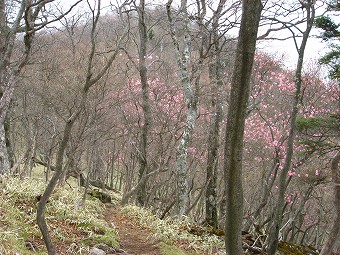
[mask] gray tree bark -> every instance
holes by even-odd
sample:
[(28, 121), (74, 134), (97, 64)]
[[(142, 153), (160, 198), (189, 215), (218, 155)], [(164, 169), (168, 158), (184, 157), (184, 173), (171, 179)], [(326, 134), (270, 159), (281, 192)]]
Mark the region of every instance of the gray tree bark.
[(221, 55), (221, 48), (220, 43), (221, 39), (218, 31), (219, 25), (219, 20), (225, 4), (227, 0), (220, 0), (219, 4), (213, 18), (212, 31), (213, 35), (213, 52), (212, 63), (209, 68), (209, 76), (212, 83), (212, 98), (211, 103), (212, 111), (210, 122), (208, 144), (208, 150), (206, 174), (207, 187), (205, 197), (205, 205), (206, 209), (205, 222), (216, 229), (218, 224), (217, 207), (217, 199), (216, 184), (217, 180), (218, 154), (220, 140), (219, 137), (223, 111), (222, 108), (222, 99), (223, 75)]
[(211, 75), (214, 82), (213, 87), (214, 85), (211, 104), (213, 111), (210, 120), (208, 146), (207, 164), (206, 173), (207, 188), (205, 196), (206, 208), (206, 221), (210, 226), (217, 227), (217, 201), (216, 186), (217, 178), (218, 156), (219, 145), (220, 127), (222, 119), (222, 108), (221, 95), (220, 91), (223, 85), (222, 77), (221, 66), (220, 54), (218, 52), (215, 57), (216, 61), (210, 69)]
[[(139, 71), (142, 90), (142, 107), (144, 118), (144, 122), (142, 128), (142, 132), (140, 140), (140, 147), (138, 154), (140, 166), (139, 167), (139, 176), (138, 178), (140, 182), (144, 175), (148, 173), (147, 147), (148, 141), (148, 135), (151, 123), (151, 116), (149, 94), (149, 89), (147, 69), (146, 61), (147, 49), (147, 41), (148, 37), (147, 33), (147, 29), (145, 21), (145, 1), (141, 0), (138, 8), (137, 6), (139, 20), (138, 18), (139, 36), (140, 40), (139, 57)], [(139, 205), (144, 206), (146, 201), (147, 193), (147, 180), (145, 180), (141, 186), (137, 197), (137, 201)]]
[(67, 122), (64, 129), (63, 136), (62, 140), (59, 146), (56, 162), (56, 170), (54, 174), (48, 184), (39, 202), (37, 209), (37, 213), (36, 217), (37, 223), (42, 234), (44, 242), (48, 252), (48, 255), (57, 255), (56, 248), (53, 244), (50, 236), (47, 224), (45, 218), (45, 211), (47, 202), (49, 198), (54, 190), (56, 185), (57, 185), (58, 181), (63, 173), (63, 163), (64, 153), (71, 134), (72, 127), (78, 115), (72, 115)]
[(242, 231), (243, 205), (242, 172), (242, 163), (243, 145), (244, 129), (247, 106), (250, 90), (250, 82), (256, 45), (257, 34), (262, 8), (261, 0), (243, 0), (242, 10), (243, 10), (235, 63), (232, 79), (229, 108), (227, 118), (226, 138), (224, 156), (224, 177), (227, 202), (225, 216), (225, 243), (227, 255), (243, 255), (241, 229)]

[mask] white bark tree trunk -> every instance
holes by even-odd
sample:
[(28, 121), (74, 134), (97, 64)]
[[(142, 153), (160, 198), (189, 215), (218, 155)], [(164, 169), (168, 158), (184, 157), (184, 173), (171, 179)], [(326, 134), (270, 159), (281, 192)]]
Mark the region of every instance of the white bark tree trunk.
[[(192, 136), (197, 114), (197, 89), (194, 90), (190, 81), (190, 74), (189, 70), (190, 62), (191, 38), (191, 33), (189, 16), (187, 10), (187, 0), (182, 0), (181, 3), (180, 14), (182, 19), (184, 36), (182, 50), (181, 52), (176, 32), (174, 22), (172, 18), (171, 9), (172, 0), (169, 0), (166, 6), (168, 18), (170, 25), (170, 33), (174, 44), (177, 62), (179, 69), (182, 88), (186, 98), (187, 112), (185, 127), (180, 143), (177, 148), (176, 159), (177, 181), (177, 215), (184, 215), (189, 207), (189, 190), (187, 176), (187, 161), (188, 149)], [(196, 72), (199, 73), (201, 63), (199, 63)]]
[(13, 72), (8, 68), (3, 68), (0, 72), (1, 93), (0, 104), (0, 175), (7, 173), (11, 168), (9, 159), (9, 155), (7, 146), (6, 142), (5, 123), (6, 115), (9, 108), (13, 93), (15, 84), (15, 78)]
[(177, 173), (178, 200), (178, 215), (184, 215), (187, 210), (188, 210), (189, 206), (189, 190), (187, 176), (187, 157), (188, 153), (187, 153), (189, 145), (192, 135), (195, 124), (197, 113), (196, 107), (188, 107), (187, 112), (187, 116), (185, 128), (183, 136), (177, 149), (176, 159)]

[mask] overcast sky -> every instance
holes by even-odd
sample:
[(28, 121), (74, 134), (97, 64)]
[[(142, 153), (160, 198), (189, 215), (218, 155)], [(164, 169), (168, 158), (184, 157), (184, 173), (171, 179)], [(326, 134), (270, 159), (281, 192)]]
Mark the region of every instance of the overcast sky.
[[(272, 41), (259, 41), (257, 44), (258, 49), (273, 53), (276, 53), (280, 55), (283, 54), (286, 56), (287, 61), (286, 63), (287, 67), (294, 68), (296, 65), (298, 57), (298, 54), (294, 44), (293, 39), (288, 39), (284, 41), (270, 40)], [(327, 48), (325, 42), (318, 38), (314, 35), (308, 39), (308, 40), (305, 52), (305, 63), (315, 60), (316, 61), (322, 57), (327, 51)]]
[[(287, 39), (289, 40), (281, 41), (276, 40), (266, 41), (262, 40), (257, 43), (258, 49), (266, 51), (272, 53), (276, 53), (280, 55), (284, 54), (287, 60), (286, 63), (287, 67), (294, 68), (296, 64), (298, 54), (295, 47), (292, 39)], [(305, 63), (309, 61), (316, 60), (323, 56), (327, 50), (326, 44), (320, 39), (315, 37), (320, 33), (316, 29), (312, 29), (312, 36), (308, 40), (307, 46), (305, 54)], [(102, 12), (104, 14), (110, 12), (110, 4), (117, 6), (125, 0), (101, 0), (104, 8)], [(167, 0), (154, 0), (149, 2), (149, 6), (156, 5), (160, 5), (165, 4)], [(67, 6), (72, 4), (78, 0), (59, 0), (62, 5)], [(287, 32), (279, 31), (278, 37), (282, 37), (290, 34)], [(174, 5), (178, 6), (179, 0), (174, 0)], [(88, 0), (90, 3), (94, 3), (96, 0)], [(82, 5), (83, 9), (86, 4), (86, 0)], [(216, 0), (212, 2), (214, 3), (218, 1)], [(234, 33), (238, 33), (237, 31)]]

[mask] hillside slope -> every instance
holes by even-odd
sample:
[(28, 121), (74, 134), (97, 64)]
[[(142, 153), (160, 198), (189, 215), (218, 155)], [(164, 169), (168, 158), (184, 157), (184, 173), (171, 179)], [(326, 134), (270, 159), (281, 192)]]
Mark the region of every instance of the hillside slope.
[[(103, 254), (138, 255), (217, 255), (224, 254), (223, 244), (223, 238), (220, 234), (212, 232), (211, 229), (194, 225), (185, 218), (171, 217), (161, 220), (149, 211), (132, 205), (123, 207), (119, 206), (120, 198), (116, 193), (110, 194), (112, 198), (112, 203), (104, 204), (98, 199), (88, 195), (84, 204), (80, 205), (84, 189), (68, 185), (58, 188), (53, 194), (47, 207), (46, 216), (52, 238), (60, 254), (84, 254), (99, 255)], [(0, 182), (0, 255), (46, 254), (46, 250), (39, 230), (36, 224), (36, 209), (39, 197), (42, 193), (45, 186), (44, 180), (36, 179), (24, 179), (1, 177)], [(280, 243), (279, 254), (286, 255), (314, 255), (318, 254), (314, 249), (303, 247), (288, 243)], [(248, 233), (244, 238), (244, 243), (253, 242), (252, 236)], [(261, 254), (255, 250), (247, 247), (247, 254)]]

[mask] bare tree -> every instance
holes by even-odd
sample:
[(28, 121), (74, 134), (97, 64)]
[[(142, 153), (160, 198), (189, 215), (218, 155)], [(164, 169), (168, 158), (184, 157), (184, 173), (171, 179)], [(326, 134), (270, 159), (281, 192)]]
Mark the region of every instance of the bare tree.
[(306, 23), (306, 28), (302, 35), (302, 40), (299, 48), (296, 40), (298, 40), (293, 32), (292, 33), (298, 54), (298, 59), (296, 68), (295, 73), (295, 90), (296, 88), (290, 119), (290, 126), (289, 133), (287, 141), (286, 150), (285, 162), (282, 169), (279, 179), (279, 193), (276, 204), (274, 209), (274, 213), (268, 238), (268, 245), (267, 249), (269, 255), (274, 255), (277, 249), (278, 245), (278, 238), (282, 220), (282, 214), (285, 202), (284, 201), (284, 197), (287, 186), (287, 180), (288, 172), (290, 168), (293, 155), (293, 145), (296, 134), (296, 120), (298, 113), (298, 109), (301, 96), (302, 75), (302, 71), (304, 56), (305, 49), (310, 32), (312, 28), (315, 16), (315, 2), (311, 0), (301, 1), (302, 6), (306, 11), (307, 18)]
[[(17, 86), (19, 75), (28, 62), (31, 54), (31, 51), (36, 32), (44, 27), (68, 14), (81, 0), (79, 0), (65, 13), (56, 16), (49, 13), (49, 7), (55, 0), (22, 0), (20, 1), (1, 1), (0, 6), (0, 45), (1, 49), (0, 56), (0, 139), (0, 174), (6, 173), (10, 170), (10, 166), (7, 147), (6, 146), (6, 136), (4, 126), (4, 122), (8, 111), (15, 87)], [(15, 49), (16, 45), (23, 45), (23, 49), (21, 53), (15, 55)], [(18, 42), (18, 38), (22, 38), (22, 42)]]
[(243, 209), (242, 171), (243, 137), (247, 107), (250, 90), (250, 83), (256, 44), (257, 33), (261, 14), (262, 6), (261, 0), (243, 0), (241, 25), (240, 29), (232, 81), (229, 102), (229, 108), (227, 118), (227, 122), (224, 158), (224, 177), (227, 203), (226, 207), (225, 224), (225, 242), (227, 255), (239, 255), (243, 254), (241, 234), (242, 227)]
[(191, 85), (190, 69), (191, 33), (191, 27), (188, 10), (187, 0), (182, 0), (179, 13), (183, 23), (183, 31), (184, 35), (181, 52), (179, 40), (176, 33), (175, 22), (172, 16), (172, 7), (171, 7), (173, 0), (169, 0), (166, 5), (168, 18), (170, 26), (170, 32), (173, 42), (176, 54), (176, 58), (179, 69), (182, 88), (186, 97), (187, 113), (185, 128), (181, 141), (177, 148), (176, 159), (177, 167), (176, 165), (177, 173), (177, 200), (178, 214), (183, 216), (189, 207), (189, 188), (187, 176), (187, 159), (188, 149), (192, 136), (197, 115), (198, 93), (198, 88)]
[[(148, 139), (148, 134), (150, 129), (151, 121), (151, 117), (149, 97), (149, 89), (146, 59), (147, 55), (147, 48), (148, 32), (145, 17), (145, 0), (141, 0), (137, 8), (138, 16), (139, 40), (140, 45), (139, 50), (139, 71), (142, 90), (142, 105), (144, 121), (143, 123), (138, 156), (140, 164), (139, 169), (139, 182), (143, 177), (144, 175), (148, 173), (148, 155), (147, 151)], [(146, 197), (146, 181), (144, 181), (138, 194), (137, 200), (140, 205), (143, 206), (145, 205)]]
[(108, 70), (117, 56), (121, 47), (121, 44), (127, 33), (124, 32), (117, 44), (115, 49), (111, 51), (111, 56), (109, 56), (106, 63), (101, 69), (97, 71), (97, 74), (94, 73), (95, 68), (94, 66), (96, 49), (97, 51), (96, 36), (97, 27), (100, 17), (101, 1), (99, 0), (96, 7), (93, 7), (88, 3), (92, 16), (91, 41), (91, 48), (88, 57), (88, 62), (85, 74), (85, 79), (80, 93), (81, 97), (79, 103), (66, 119), (62, 135), (61, 141), (59, 145), (56, 160), (55, 172), (48, 184), (39, 202), (37, 210), (37, 215), (36, 217), (38, 225), (42, 233), (45, 244), (49, 255), (57, 255), (56, 248), (53, 244), (50, 236), (45, 218), (46, 203), (51, 195), (64, 172), (63, 164), (65, 151), (70, 138), (73, 125), (85, 108), (85, 104), (91, 87), (92, 87), (99, 82)]
[[(206, 178), (207, 186), (205, 194), (205, 209), (206, 213), (205, 220), (209, 225), (216, 228), (218, 223), (217, 206), (217, 183), (219, 159), (220, 137), (223, 112), (223, 105), (222, 96), (225, 83), (224, 74), (226, 67), (224, 67), (226, 61), (223, 60), (223, 55), (222, 51), (229, 46), (226, 42), (227, 40), (224, 34), (229, 30), (221, 31), (221, 23), (225, 22), (222, 15), (229, 11), (232, 13), (237, 11), (239, 3), (232, 4), (226, 11), (226, 0), (220, 0), (218, 5), (211, 19), (207, 22), (206, 26), (210, 26), (211, 21), (211, 41), (206, 47), (210, 48), (209, 78), (211, 81), (210, 87), (211, 93), (211, 112), (207, 150), (208, 152), (207, 157)], [(226, 49), (231, 51), (233, 49)]]

